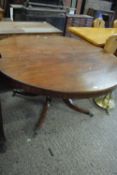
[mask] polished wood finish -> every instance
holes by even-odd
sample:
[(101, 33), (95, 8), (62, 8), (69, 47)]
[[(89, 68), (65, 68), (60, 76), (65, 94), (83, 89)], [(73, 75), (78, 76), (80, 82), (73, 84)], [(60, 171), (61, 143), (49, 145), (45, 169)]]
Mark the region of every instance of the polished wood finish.
[(18, 84), (24, 89), (31, 91), (35, 93), (40, 93), (45, 95), (58, 96), (64, 98), (87, 98), (104, 94), (112, 90), (116, 86), (117, 82), (117, 62), (116, 57), (110, 54), (105, 53), (102, 49), (94, 46), (84, 41), (79, 41), (74, 39), (62, 37), (51, 37), (29, 36), (14, 36), (1, 40), (0, 44), (2, 59), (0, 59), (0, 69), (3, 74), (10, 78)]
[[(105, 96), (98, 97), (94, 99), (95, 104), (108, 112), (108, 110), (112, 108), (113, 107), (112, 104), (112, 93), (109, 93)], [(110, 36), (107, 40), (105, 44), (104, 49), (105, 52), (111, 54), (109, 53), (114, 54), (117, 56), (116, 54), (117, 46), (117, 34), (113, 34), (115, 35)]]
[[(46, 22), (17, 22), (1, 21), (0, 24), (0, 40), (5, 39), (3, 38), (11, 37), (13, 35), (44, 35), (45, 37), (49, 35), (50, 36), (58, 35), (62, 35), (63, 34), (62, 31), (61, 31), (55, 27), (51, 25)], [(4, 152), (6, 148), (5, 145), (5, 139), (3, 127), (3, 124), (1, 110), (1, 105), (0, 107), (0, 152)], [(26, 95), (33, 95), (33, 93), (31, 94), (30, 92), (26, 94), (26, 92), (23, 93)], [(0, 50), (0, 59), (2, 58), (3, 54), (2, 52), (2, 55)], [(1, 74), (0, 77), (1, 79)]]
[(94, 97), (105, 94), (112, 91), (116, 87), (117, 83), (117, 61), (115, 56), (107, 53), (101, 48), (96, 47), (84, 41), (75, 40), (75, 39), (57, 36), (56, 37), (34, 36), (14, 36), (7, 38), (2, 39), (0, 43), (1, 53), (2, 59), (0, 59), (0, 69), (3, 75), (6, 76), (13, 86), (22, 90), (26, 93), (39, 94), (47, 96), (39, 119), (34, 128), (34, 133), (36, 133), (37, 128), (41, 128), (46, 116), (50, 101), (50, 97), (51, 98), (56, 96), (62, 98), (67, 105), (71, 108), (75, 110), (92, 116), (92, 114), (87, 110), (82, 109), (77, 106), (75, 106), (69, 98), (87, 98)]

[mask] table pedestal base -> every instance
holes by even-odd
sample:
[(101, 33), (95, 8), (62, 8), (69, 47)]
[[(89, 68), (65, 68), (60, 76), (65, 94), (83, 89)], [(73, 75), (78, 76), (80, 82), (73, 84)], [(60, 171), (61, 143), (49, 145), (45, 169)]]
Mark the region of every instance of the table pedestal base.
[[(37, 133), (37, 129), (41, 129), (42, 126), (45, 120), (48, 108), (49, 108), (51, 100), (53, 100), (49, 97), (48, 98), (47, 96), (44, 104), (39, 118), (34, 128), (34, 135), (38, 134)], [(83, 113), (90, 116), (91, 117), (93, 117), (93, 115), (89, 110), (83, 109), (73, 104), (73, 103), (72, 99), (63, 99), (63, 100), (67, 106), (76, 111), (79, 112)]]

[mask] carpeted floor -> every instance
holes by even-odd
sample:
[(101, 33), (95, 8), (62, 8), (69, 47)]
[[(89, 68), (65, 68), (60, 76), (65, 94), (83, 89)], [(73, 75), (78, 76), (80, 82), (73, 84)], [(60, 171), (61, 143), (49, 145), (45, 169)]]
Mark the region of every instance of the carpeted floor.
[[(117, 111), (116, 107), (112, 110), (111, 110), (109, 115), (104, 111), (98, 108), (93, 104), (91, 99), (89, 100), (76, 100), (75, 102), (82, 106), (90, 109), (94, 113), (94, 117), (92, 118), (83, 114), (73, 111), (66, 106), (61, 100), (55, 99), (53, 100), (48, 112), (46, 121), (42, 129), (40, 130), (35, 138), (32, 138), (32, 130), (36, 121), (37, 121), (43, 102), (43, 97), (26, 98), (22, 97), (12, 97), (12, 92), (10, 92), (0, 94), (2, 101), (3, 116), (4, 122), (5, 132), (7, 139), (7, 152), (4, 154), (0, 154), (0, 175), (117, 175)], [(117, 92), (114, 92), (114, 97), (116, 103), (117, 100)]]

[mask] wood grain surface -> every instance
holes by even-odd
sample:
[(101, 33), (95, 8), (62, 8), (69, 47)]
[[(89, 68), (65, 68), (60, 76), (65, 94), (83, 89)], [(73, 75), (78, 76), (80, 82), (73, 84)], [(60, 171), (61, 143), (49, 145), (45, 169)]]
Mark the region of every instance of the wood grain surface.
[(64, 37), (56, 36), (52, 37), (42, 36), (27, 36), (14, 36), (3, 39), (0, 42), (0, 50), (2, 57), (0, 60), (0, 69), (3, 74), (15, 81), (24, 86), (22, 87), (30, 87), (35, 93), (40, 89), (42, 93), (44, 92), (47, 94), (57, 95), (68, 97), (76, 98), (78, 97), (83, 98), (95, 96), (108, 92), (112, 90), (116, 87), (117, 83), (117, 60), (115, 56), (111, 54), (105, 53), (103, 49), (94, 46), (86, 42)]

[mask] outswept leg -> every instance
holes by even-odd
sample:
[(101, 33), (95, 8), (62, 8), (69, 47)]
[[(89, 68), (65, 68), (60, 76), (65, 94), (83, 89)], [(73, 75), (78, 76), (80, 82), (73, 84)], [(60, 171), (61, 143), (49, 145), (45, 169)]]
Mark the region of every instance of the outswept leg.
[(46, 97), (45, 103), (44, 104), (39, 118), (34, 128), (34, 133), (35, 135), (38, 128), (39, 130), (42, 126), (45, 120), (48, 109), (49, 105), (50, 107), (51, 98), (50, 97)]
[(67, 106), (76, 111), (89, 115), (91, 117), (93, 117), (93, 115), (89, 110), (83, 109), (75, 105), (74, 104), (72, 99), (63, 99), (63, 100)]
[(19, 95), (28, 96), (33, 96), (31, 97), (35, 96), (39, 96), (36, 94), (27, 92), (22, 89), (14, 89), (13, 92), (13, 96)]

